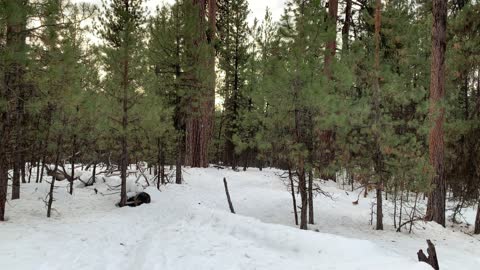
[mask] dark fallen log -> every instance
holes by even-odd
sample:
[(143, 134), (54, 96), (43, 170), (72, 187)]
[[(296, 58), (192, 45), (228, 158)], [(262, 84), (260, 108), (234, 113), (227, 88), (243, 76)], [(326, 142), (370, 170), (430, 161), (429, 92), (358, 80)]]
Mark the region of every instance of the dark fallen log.
[(229, 206), (231, 213), (235, 214), (235, 213), (232, 202), (230, 196), (228, 189), (228, 187), (227, 182), (225, 177), (224, 176), (223, 180), (226, 194)]
[(441, 269), (439, 267), (438, 260), (435, 247), (431, 241), (426, 239), (428, 246), (427, 250), (428, 258), (425, 254), (421, 248), (417, 253), (418, 259), (420, 262), (424, 262), (432, 266), (433, 269), (437, 270)]
[(149, 204), (151, 202), (151, 198), (149, 194), (145, 192), (140, 192), (134, 196), (127, 199), (127, 201), (126, 206), (135, 207), (141, 205), (145, 203)]

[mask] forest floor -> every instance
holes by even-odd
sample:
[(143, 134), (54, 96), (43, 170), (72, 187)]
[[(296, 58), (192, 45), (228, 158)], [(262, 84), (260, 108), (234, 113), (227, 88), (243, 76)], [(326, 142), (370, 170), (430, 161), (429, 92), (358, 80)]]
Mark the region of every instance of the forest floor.
[[(188, 169), (184, 171), (185, 185), (170, 184), (161, 187), (161, 192), (152, 187), (145, 188), (152, 198), (152, 203), (133, 208), (116, 208), (118, 195), (108, 189), (119, 182), (118, 176), (106, 179), (106, 184), (101, 178), (94, 186), (75, 189), (73, 196), (68, 195), (65, 180), (56, 188), (53, 217), (47, 220), (44, 202), (49, 183), (21, 185), (21, 200), (10, 201), (7, 207), (7, 222), (0, 223), (0, 269), (43, 269), (47, 270), (62, 269), (131, 269), (140, 270), (267, 269), (351, 269), (372, 270), (395, 269), (402, 270), (431, 269), (427, 264), (417, 262), (416, 252), (427, 247), (425, 240), (430, 238), (436, 246), (441, 269), (460, 270), (478, 269), (480, 262), (480, 237), (468, 235), (473, 228), (465, 226), (448, 226), (444, 228), (432, 223), (416, 223), (411, 234), (407, 232), (396, 233), (392, 225), (393, 206), (387, 202), (385, 208), (385, 231), (375, 231), (370, 223), (370, 211), (373, 194), (365, 199), (362, 195), (357, 206), (353, 204), (361, 190), (351, 192), (343, 189), (334, 182), (322, 182), (319, 186), (332, 197), (318, 195), (315, 199), (315, 225), (310, 225), (308, 232), (295, 228), (290, 192), (280, 177), (282, 171), (273, 169), (258, 170), (253, 168), (238, 172), (227, 169)], [(222, 181), (223, 177), (227, 178), (234, 208), (237, 214), (230, 214)], [(473, 223), (475, 212), (473, 208), (462, 211), (467, 222)], [(129, 186), (131, 191), (139, 187)]]

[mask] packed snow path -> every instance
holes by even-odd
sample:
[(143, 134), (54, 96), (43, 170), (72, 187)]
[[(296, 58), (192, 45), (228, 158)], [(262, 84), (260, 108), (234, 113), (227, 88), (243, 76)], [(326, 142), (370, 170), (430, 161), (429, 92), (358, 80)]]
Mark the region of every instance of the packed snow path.
[[(315, 202), (316, 225), (311, 226), (310, 231), (302, 231), (294, 227), (290, 193), (276, 174), (281, 171), (251, 169), (246, 172), (210, 169), (185, 169), (184, 177), (187, 182), (183, 185), (167, 185), (159, 192), (153, 188), (146, 189), (152, 197), (152, 203), (135, 208), (118, 208), (114, 206), (118, 196), (95, 194), (93, 187), (76, 189), (73, 196), (66, 193), (66, 188), (61, 187), (56, 190), (55, 212), (52, 219), (45, 218), (44, 200), (48, 184), (22, 184), (22, 199), (11, 202), (7, 209), (9, 221), (0, 225), (0, 269), (97, 269), (174, 270), (193, 269), (357, 269), (365, 270), (396, 269), (400, 270), (431, 269), (428, 265), (417, 262), (416, 253), (420, 248), (426, 249), (425, 239), (432, 239), (436, 243), (441, 269), (477, 269), (480, 264), (480, 238), (430, 224), (422, 224), (413, 234), (397, 233), (389, 226), (382, 232), (373, 231), (369, 223), (370, 199), (361, 199), (358, 205), (352, 205), (358, 194), (339, 190), (333, 182), (324, 183), (321, 187), (333, 195), (334, 200), (317, 195)], [(231, 196), (237, 215), (230, 214), (223, 187), (222, 177), (227, 177)], [(106, 190), (104, 184), (99, 183), (96, 187), (99, 191)], [(387, 212), (385, 224), (390, 222)]]

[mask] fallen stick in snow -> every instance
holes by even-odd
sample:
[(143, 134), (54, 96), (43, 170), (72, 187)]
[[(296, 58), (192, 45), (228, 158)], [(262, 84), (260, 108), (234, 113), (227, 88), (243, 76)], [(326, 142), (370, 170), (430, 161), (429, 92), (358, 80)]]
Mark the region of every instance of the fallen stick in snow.
[(235, 214), (235, 213), (232, 202), (230, 196), (228, 189), (228, 187), (227, 182), (225, 177), (224, 176), (223, 180), (226, 194), (229, 206), (231, 213)]
[(436, 252), (435, 247), (431, 241), (430, 240), (426, 240), (428, 245), (427, 251), (428, 257), (424, 254), (423, 250), (421, 248), (417, 253), (418, 259), (420, 262), (424, 262), (432, 266), (433, 269), (438, 270), (440, 269), (439, 266)]

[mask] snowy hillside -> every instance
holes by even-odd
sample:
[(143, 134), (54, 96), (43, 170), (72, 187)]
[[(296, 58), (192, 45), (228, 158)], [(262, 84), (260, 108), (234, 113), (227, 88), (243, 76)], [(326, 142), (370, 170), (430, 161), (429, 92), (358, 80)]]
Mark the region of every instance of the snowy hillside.
[[(370, 198), (361, 198), (358, 205), (351, 204), (356, 200), (358, 191), (352, 193), (338, 188), (334, 182), (322, 183), (322, 188), (332, 195), (332, 199), (317, 195), (315, 202), (316, 225), (311, 225), (309, 232), (295, 228), (290, 194), (278, 175), (281, 171), (270, 169), (262, 171), (250, 168), (246, 173), (222, 169), (210, 168), (205, 169), (186, 169), (184, 173), (185, 185), (165, 185), (160, 192), (150, 186), (146, 190), (152, 197), (152, 203), (135, 208), (118, 208), (114, 205), (118, 198), (118, 194), (108, 195), (107, 186), (100, 180), (94, 187), (76, 188), (72, 197), (63, 186), (56, 189), (53, 218), (47, 219), (43, 201), (47, 192), (47, 183), (22, 185), (22, 199), (10, 202), (7, 211), (9, 221), (0, 224), (0, 269), (116, 269), (157, 270), (179, 269), (355, 269), (368, 270), (395, 269), (401, 270), (432, 269), (428, 265), (417, 262), (416, 252), (420, 249), (426, 249), (426, 239), (431, 239), (436, 245), (441, 269), (477, 269), (480, 264), (480, 238), (470, 236), (458, 230), (423, 223), (416, 226), (412, 234), (394, 232), (387, 203), (385, 217), (386, 231), (374, 231), (369, 223), (370, 217)], [(236, 215), (230, 213), (224, 192), (223, 177), (227, 178)], [(466, 216), (473, 223), (473, 215), (467, 211)]]

